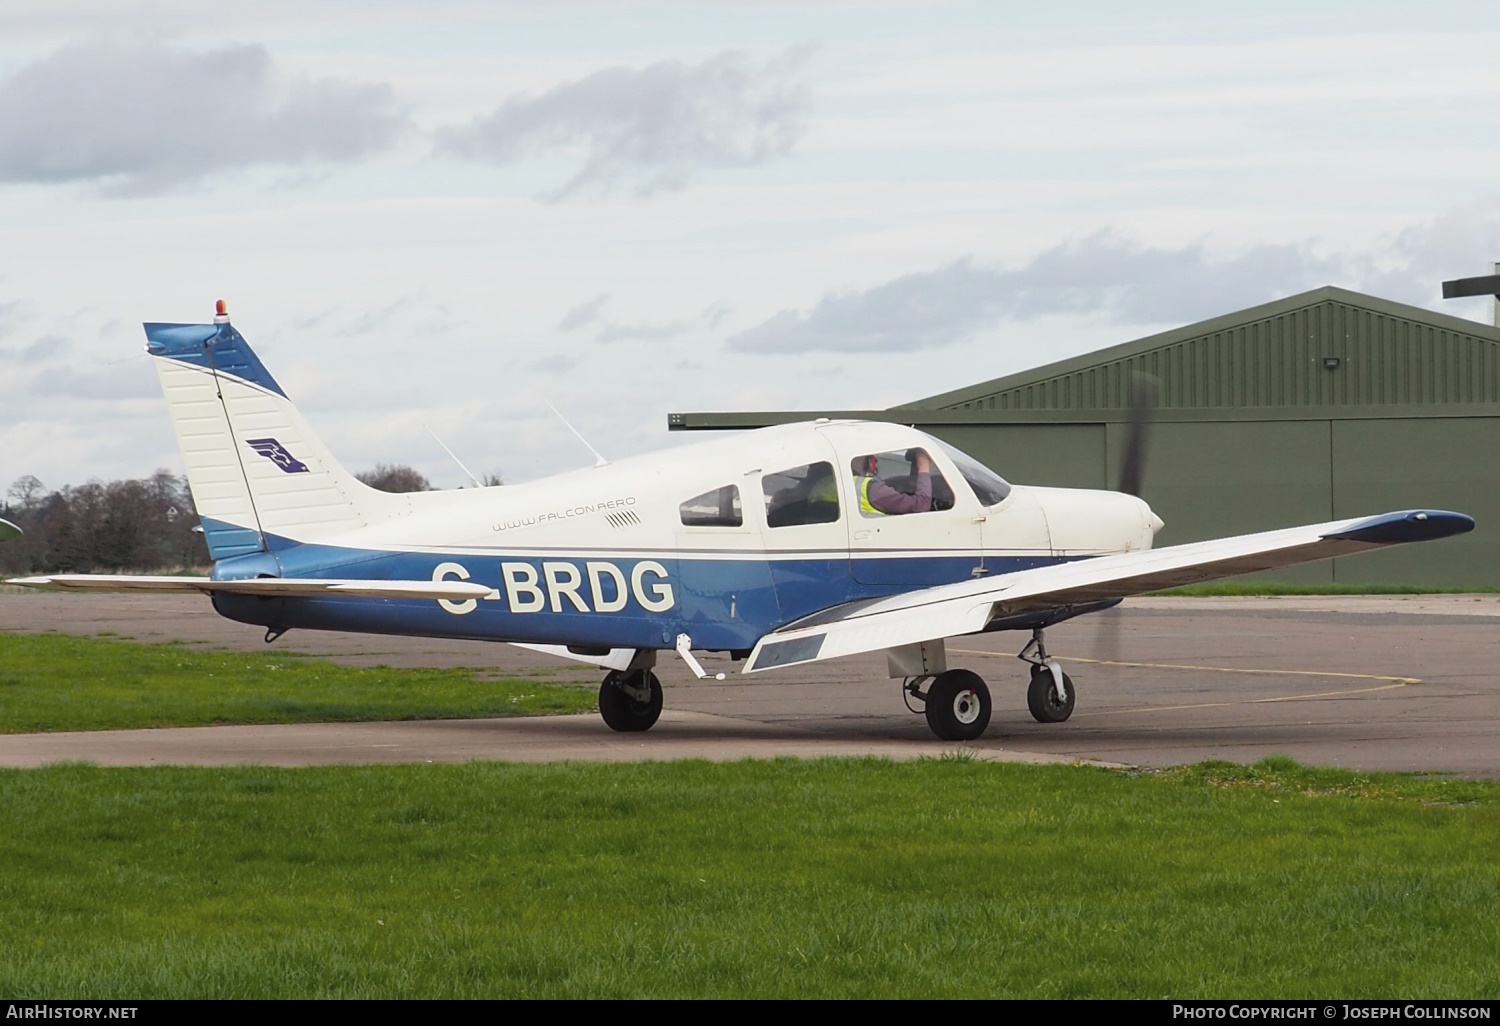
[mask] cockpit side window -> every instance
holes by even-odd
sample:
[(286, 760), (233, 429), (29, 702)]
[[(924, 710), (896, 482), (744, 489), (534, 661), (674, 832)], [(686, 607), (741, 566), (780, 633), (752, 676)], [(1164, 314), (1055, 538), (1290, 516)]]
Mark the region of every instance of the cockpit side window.
[[(868, 518), (952, 509), (954, 498), (952, 489), (924, 449), (909, 449), (857, 456), (850, 462), (854, 489), (861, 515)], [(929, 476), (925, 487), (919, 476), (924, 468)]]
[(840, 516), (836, 481), (832, 463), (819, 462), (763, 475), (762, 481), (768, 527), (778, 527), (836, 522)]
[(946, 454), (954, 461), (963, 477), (973, 490), (981, 506), (986, 507), (995, 505), (1005, 500), (1011, 492), (1011, 485), (977, 460), (963, 452), (945, 443), (939, 442)]
[(737, 485), (729, 484), (709, 491), (685, 501), (679, 505), (681, 523), (686, 526), (719, 527), (738, 527), (744, 524), (739, 490)]

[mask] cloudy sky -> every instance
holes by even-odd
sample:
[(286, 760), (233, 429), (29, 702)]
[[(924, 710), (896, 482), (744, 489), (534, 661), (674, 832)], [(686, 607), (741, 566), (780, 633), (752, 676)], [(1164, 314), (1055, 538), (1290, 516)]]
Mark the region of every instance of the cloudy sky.
[(464, 479), (423, 427), (429, 424), (473, 469), (520, 481), (593, 461), (546, 405), (553, 403), (608, 457), (681, 442), (664, 431), (669, 410), (885, 407), (1327, 283), (1484, 320), (1485, 301), (1442, 303), (1442, 278), (1487, 272), (1500, 247), (1500, 5), (1485, 3), (1254, 3), (1020, 4), (931, 0), (657, 3), (287, 0), (227, 4), (208, 0), (9, 0), (0, 7), (0, 488), (29, 473), (52, 487), (181, 467), (141, 337), (140, 321), (206, 321), (216, 298), (350, 468), (409, 462), (446, 487)]

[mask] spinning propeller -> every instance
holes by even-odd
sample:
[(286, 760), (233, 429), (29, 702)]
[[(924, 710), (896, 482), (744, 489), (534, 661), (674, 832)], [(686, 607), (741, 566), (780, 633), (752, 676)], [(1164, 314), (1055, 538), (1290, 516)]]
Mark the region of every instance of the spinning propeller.
[(1155, 405), (1159, 382), (1154, 376), (1140, 372), (1135, 372), (1132, 379), (1125, 445), (1122, 461), (1118, 491), (1140, 498), (1143, 481), (1145, 454), (1151, 412)]
[[(1154, 376), (1141, 372), (1134, 372), (1131, 382), (1125, 442), (1117, 491), (1140, 498), (1142, 490), (1151, 414), (1156, 404), (1159, 382)], [(1096, 659), (1101, 662), (1119, 662), (1123, 608), (1117, 606), (1094, 615), (1098, 628), (1094, 649)]]

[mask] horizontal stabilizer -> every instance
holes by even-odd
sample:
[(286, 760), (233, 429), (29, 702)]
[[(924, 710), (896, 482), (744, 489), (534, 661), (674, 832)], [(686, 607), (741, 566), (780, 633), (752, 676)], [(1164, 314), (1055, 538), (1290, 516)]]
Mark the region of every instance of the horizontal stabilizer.
[(1061, 611), (1114, 599), (1365, 551), (1388, 545), (1431, 540), (1472, 531), (1474, 520), (1464, 514), (1442, 511), (1403, 511), (1387, 514), (1079, 560), (836, 606), (792, 623), (761, 638), (746, 665), (746, 673), (980, 632), (994, 621), (1027, 614)]
[(217, 580), (201, 577), (107, 575), (52, 575), (8, 580), (8, 584), (40, 588), (49, 587), (90, 590), (222, 593), (270, 596), (408, 598), (442, 600), (463, 600), (489, 597), (494, 591), (482, 585), (460, 581), (417, 581), (257, 578), (234, 580)]

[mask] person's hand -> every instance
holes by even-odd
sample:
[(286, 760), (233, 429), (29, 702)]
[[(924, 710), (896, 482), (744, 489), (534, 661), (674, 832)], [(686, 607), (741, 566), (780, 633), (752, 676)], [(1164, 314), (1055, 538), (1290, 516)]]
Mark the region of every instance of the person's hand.
[(930, 458), (926, 452), (919, 450), (915, 455), (915, 469), (917, 473), (930, 473), (931, 465)]

